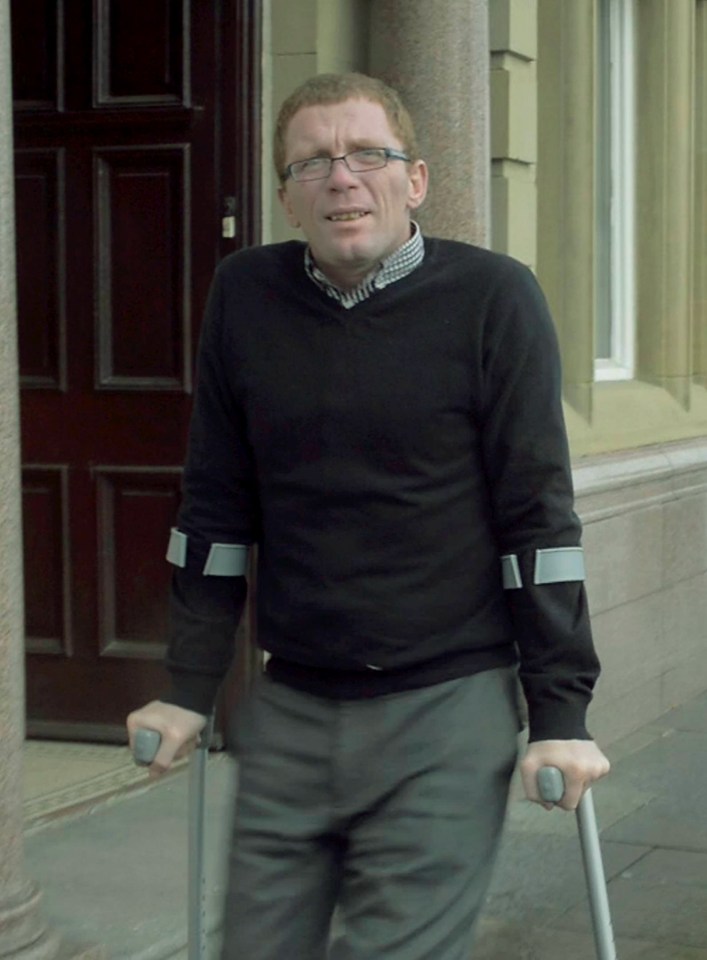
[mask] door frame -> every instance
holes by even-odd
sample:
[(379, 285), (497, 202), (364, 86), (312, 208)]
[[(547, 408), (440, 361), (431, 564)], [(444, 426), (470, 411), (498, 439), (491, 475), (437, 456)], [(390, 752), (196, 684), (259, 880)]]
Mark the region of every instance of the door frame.
[[(224, 195), (236, 195), (238, 248), (260, 244), (262, 235), (261, 199), (262, 195), (262, 35), (263, 0), (215, 0), (217, 15), (220, 21), (218, 48), (214, 52), (221, 81), (216, 93), (217, 143), (215, 162), (218, 166), (213, 201), (219, 223)], [(220, 733), (224, 732), (224, 707), (236, 701), (247, 687), (261, 660), (251, 639), (252, 606), (249, 602), (238, 632), (237, 650), (232, 670), (224, 682), (219, 699)], [(116, 731), (113, 725), (94, 723), (53, 722), (33, 720), (27, 722), (27, 733), (32, 736), (65, 739), (116, 741)], [(214, 263), (233, 250), (233, 241), (215, 239)], [(223, 36), (229, 37), (230, 56), (223, 56)]]
[[(236, 58), (231, 72), (227, 69), (222, 71), (225, 81), (220, 96), (227, 96), (229, 88), (238, 106), (233, 115), (238, 118), (233, 130), (222, 130), (222, 142), (221, 171), (230, 173), (232, 184), (241, 184), (244, 191), (239, 203), (242, 235), (245, 246), (252, 246), (262, 242), (262, 117), (263, 4), (263, 0), (235, 0), (236, 21), (231, 27), (241, 39), (236, 45)], [(222, 186), (222, 195), (228, 194), (226, 181)], [(233, 173), (229, 169), (229, 160), (233, 167)], [(222, 116), (219, 102), (218, 116)], [(235, 149), (240, 142), (241, 150)], [(219, 6), (222, 12), (221, 0)]]

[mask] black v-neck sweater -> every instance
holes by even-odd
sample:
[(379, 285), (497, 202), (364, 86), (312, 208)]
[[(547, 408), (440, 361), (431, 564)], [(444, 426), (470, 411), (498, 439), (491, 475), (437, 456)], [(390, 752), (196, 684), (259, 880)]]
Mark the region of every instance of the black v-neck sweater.
[[(304, 244), (294, 242), (244, 250), (225, 259), (216, 272), (203, 329), (196, 396), (178, 528), (189, 537), (188, 562), (174, 574), (168, 663), (175, 687), (165, 699), (207, 713), (232, 655), (234, 630), (245, 596), (245, 579), (202, 576), (204, 558), (211, 542), (257, 544), (257, 634), (259, 644), (272, 655), (268, 669), (275, 678), (326, 697), (357, 698), (419, 687), (519, 661), (533, 738), (586, 738), (585, 712), (598, 671), (582, 583), (532, 584), (535, 550), (578, 545), (581, 527), (574, 513), (570, 465), (560, 397), (561, 381), (556, 338), (545, 300), (531, 272), (512, 259), (462, 243), (427, 238), (423, 265), (353, 308), (344, 309), (315, 286), (303, 271)], [(500, 557), (517, 554), (525, 587), (503, 591)]]

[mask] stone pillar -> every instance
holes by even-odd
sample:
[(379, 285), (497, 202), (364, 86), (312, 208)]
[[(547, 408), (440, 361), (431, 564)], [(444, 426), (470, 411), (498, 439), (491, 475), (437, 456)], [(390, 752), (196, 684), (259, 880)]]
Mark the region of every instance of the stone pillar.
[[(23, 662), (24, 648), (20, 492), (18, 373), (16, 326), (15, 245), (13, 187), (9, 0), (0, 0), (0, 852), (0, 956), (5, 960), (49, 960), (58, 956), (66, 958), (72, 955), (56, 934), (46, 929), (38, 910), (40, 893), (24, 874), (22, 801), (22, 754), (24, 738), (24, 683)], [(87, 958), (98, 955), (88, 951), (82, 955)]]
[(389, 83), (400, 92), (415, 122), (422, 156), (430, 165), (431, 181), (429, 196), (418, 218), (426, 233), (487, 246), (489, 241), (490, 198), (489, 77), (490, 65), (487, 0), (376, 0), (370, 6), (370, 72)]
[(707, 101), (707, 3), (703, 2), (696, 5), (695, 42), (696, 57), (695, 70), (696, 91), (695, 96), (695, 216), (696, 220), (694, 261), (695, 267), (695, 299), (694, 308), (695, 354), (694, 371), (696, 382), (707, 388)]
[(687, 409), (689, 405), (693, 325), (694, 183), (694, 55), (696, 7), (694, 0), (643, 0), (637, 7), (637, 43), (638, 65), (637, 108), (638, 126), (637, 149), (637, 215), (639, 226), (637, 234), (638, 378), (661, 386)]
[(595, 235), (596, 173), (595, 70), (596, 0), (540, 0), (538, 7), (539, 22), (538, 83), (538, 274), (549, 301), (560, 339), (563, 363), (565, 399), (588, 421), (592, 419), (594, 380), (594, 329), (596, 276)]

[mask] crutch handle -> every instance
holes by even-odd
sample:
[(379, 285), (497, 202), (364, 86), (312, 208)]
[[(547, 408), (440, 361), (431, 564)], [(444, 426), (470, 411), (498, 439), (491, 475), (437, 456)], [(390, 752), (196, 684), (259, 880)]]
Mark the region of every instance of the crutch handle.
[[(158, 731), (146, 728), (140, 728), (136, 733), (134, 741), (133, 756), (136, 764), (143, 766), (149, 766), (155, 758), (161, 743), (161, 735)], [(196, 748), (208, 751), (211, 739), (214, 719), (210, 718)]]
[(551, 803), (559, 803), (563, 796), (565, 789), (564, 777), (560, 769), (556, 767), (547, 766), (539, 769), (537, 777), (538, 790), (543, 801)]
[(161, 742), (161, 734), (157, 731), (151, 729), (144, 728), (137, 730), (134, 741), (133, 756), (136, 764), (143, 766), (149, 766), (154, 759), (159, 749)]

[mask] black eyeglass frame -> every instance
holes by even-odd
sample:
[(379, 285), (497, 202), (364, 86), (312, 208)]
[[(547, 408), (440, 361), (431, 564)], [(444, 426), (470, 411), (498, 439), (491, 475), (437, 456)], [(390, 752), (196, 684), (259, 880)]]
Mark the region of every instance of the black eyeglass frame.
[[(335, 157), (327, 157), (315, 156), (291, 163), (285, 169), (283, 176), (283, 182), (290, 178), (295, 182), (308, 182), (328, 179), (335, 162), (340, 160), (344, 162), (351, 173), (366, 173), (385, 168), (391, 159), (399, 160), (410, 163), (410, 157), (396, 149), (384, 147), (359, 148), (348, 152), (347, 154)], [(383, 162), (378, 165), (357, 170), (351, 168), (348, 158), (356, 154), (366, 153), (372, 151), (381, 152)], [(293, 168), (306, 164), (314, 160), (328, 161), (328, 167), (325, 174), (314, 177), (306, 177), (298, 179), (293, 172)]]

